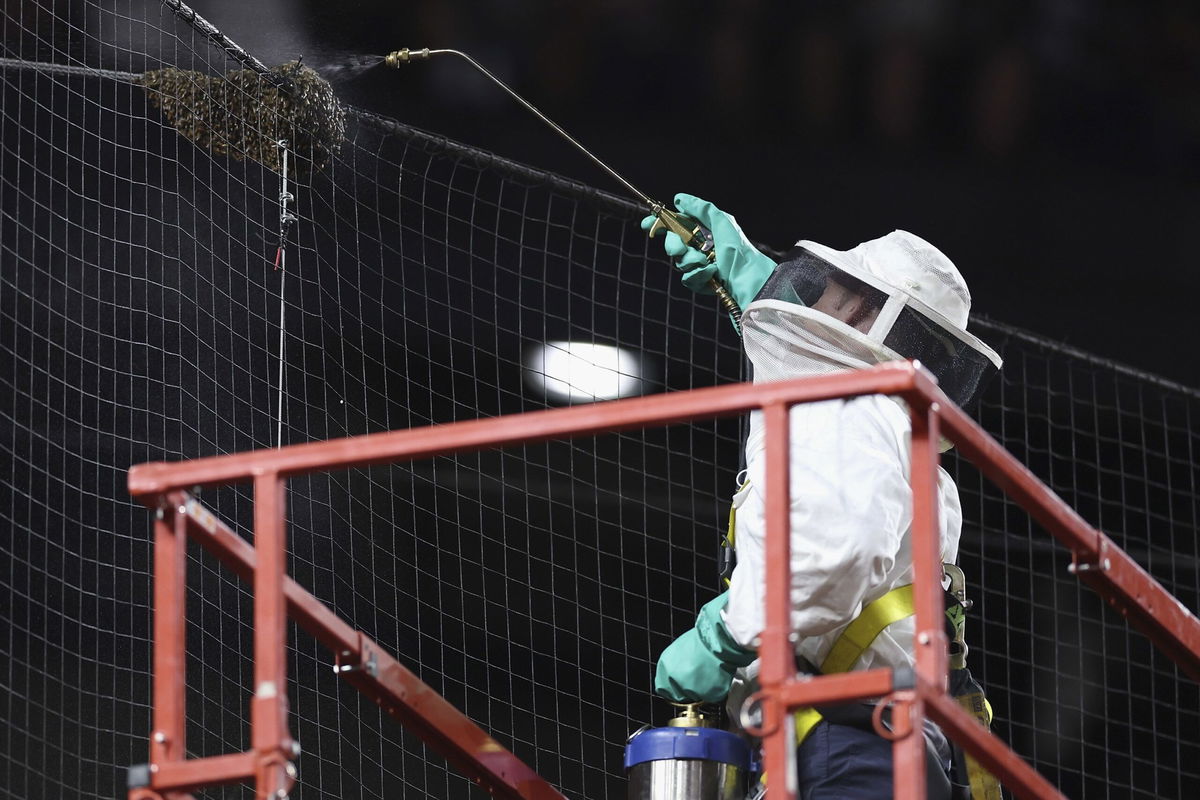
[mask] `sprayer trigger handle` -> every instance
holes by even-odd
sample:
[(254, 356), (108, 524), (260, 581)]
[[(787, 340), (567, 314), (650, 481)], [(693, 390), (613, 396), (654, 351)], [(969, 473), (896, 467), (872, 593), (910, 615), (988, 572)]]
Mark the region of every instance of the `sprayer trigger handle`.
[(676, 233), (687, 245), (705, 254), (710, 264), (715, 260), (714, 240), (711, 231), (705, 228), (695, 219), (671, 210), (659, 207), (654, 209), (656, 218), (648, 233), (650, 238), (654, 238), (660, 231), (665, 230)]

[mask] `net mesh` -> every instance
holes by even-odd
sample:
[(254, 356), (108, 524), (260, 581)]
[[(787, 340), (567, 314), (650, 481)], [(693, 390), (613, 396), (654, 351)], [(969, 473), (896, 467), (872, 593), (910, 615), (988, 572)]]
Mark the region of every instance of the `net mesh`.
[[(25, 3), (4, 16), (0, 143), (0, 409), (6, 470), (0, 493), (0, 798), (114, 797), (124, 790), (124, 768), (145, 761), (150, 727), (150, 518), (123, 487), (130, 464), (178, 459), (536, 409), (547, 402), (521, 372), (527, 347), (555, 340), (622, 345), (653, 364), (651, 392), (739, 381), (743, 358), (730, 324), (680, 286), (637, 228), (638, 208), (591, 188), (353, 109), (339, 151), (297, 183), (283, 268), (273, 265), (280, 237), (280, 174), (257, 162), (214, 155), (172, 127), (133, 79), (164, 66), (214, 77), (261, 66), (176, 3)], [(384, 647), (571, 798), (623, 795), (622, 749), (628, 733), (669, 713), (649, 692), (655, 657), (715, 592), (720, 531), (739, 462), (740, 422), (727, 420), (308, 477), (290, 482), (290, 571), (297, 581)], [(1200, 791), (1200, 700), (1195, 687), (1065, 572), (1069, 558), (1019, 510), (951, 455), (966, 514), (962, 560), (978, 604), (969, 625), (973, 667), (989, 687), (1001, 735), (1072, 797), (1189, 797)], [(1190, 608), (1198, 607), (1196, 422), (1200, 396), (990, 322), (980, 328), (1008, 362), (978, 411), (984, 426), (1093, 523), (1101, 527)], [(291, 728), (304, 747), (296, 797), (483, 796), (332, 672), (330, 654), (296, 630), (289, 640)], [(188, 755), (215, 755), (247, 748), (252, 604), (246, 586), (195, 547), (188, 561)], [(252, 513), (248, 489), (205, 491), (200, 500), (247, 537)], [(203, 797), (251, 797), (248, 788), (203, 791)]]

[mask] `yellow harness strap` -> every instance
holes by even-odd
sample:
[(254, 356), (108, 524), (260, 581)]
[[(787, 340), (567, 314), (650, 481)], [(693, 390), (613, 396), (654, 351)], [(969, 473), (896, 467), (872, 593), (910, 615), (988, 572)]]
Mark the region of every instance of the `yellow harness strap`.
[[(964, 759), (972, 800), (1002, 800), (1003, 795), (998, 780), (980, 764), (974, 756), (962, 750)], [(989, 728), (993, 717), (992, 708), (981, 691), (956, 696), (955, 698), (959, 705), (974, 716), (985, 728)]]
[[(892, 590), (867, 605), (862, 611), (843, 631), (836, 640), (819, 668), (822, 674), (840, 673), (849, 671), (881, 632), (893, 623), (914, 615), (913, 585), (909, 584)], [(814, 707), (797, 710), (795, 717), (797, 746), (803, 742), (823, 717)]]
[[(726, 533), (721, 543), (724, 555), (731, 553), (735, 550), (736, 530), (736, 507), (731, 504), (728, 519), (728, 525)], [(726, 587), (730, 586), (731, 580), (733, 560), (727, 557), (722, 557), (722, 578)], [(749, 484), (749, 478), (741, 483), (735, 495), (746, 489)]]

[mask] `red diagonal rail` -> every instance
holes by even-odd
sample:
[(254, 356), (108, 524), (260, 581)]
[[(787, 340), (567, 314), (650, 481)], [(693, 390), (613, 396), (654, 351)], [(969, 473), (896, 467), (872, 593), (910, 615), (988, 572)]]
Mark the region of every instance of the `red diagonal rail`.
[[(532, 800), (561, 800), (563, 796), (532, 770), (362, 632), (357, 631), (280, 569), (282, 594), (288, 615), (334, 654), (339, 673), (465, 774), (488, 786), (495, 797)], [(263, 768), (262, 749), (270, 756), (280, 749), (264, 738), (269, 732), (279, 739), (286, 736), (286, 731), (272, 730), (279, 707), (256, 700), (265, 719), (252, 721), (252, 730), (264, 729), (253, 752), (184, 760), (181, 749), (166, 760), (154, 753), (148, 788), (159, 794), (147, 795), (142, 788), (130, 794), (137, 797), (158, 796), (165, 792), (189, 791), (229, 783), (255, 781)], [(175, 490), (163, 496), (163, 518), (172, 529), (195, 540), (239, 577), (253, 582), (260, 566), (258, 551), (185, 492)], [(165, 613), (156, 604), (156, 616), (178, 627), (156, 633), (155, 649), (176, 653), (183, 648), (182, 602), (178, 604), (179, 614)], [(183, 699), (156, 708), (156, 729), (183, 730)], [(183, 698), (183, 669), (155, 673), (156, 694)], [(163, 548), (174, 559), (176, 550), (170, 546)]]
[[(929, 375), (915, 363), (894, 363), (858, 371), (758, 385), (743, 384), (463, 422), (183, 462), (140, 464), (129, 471), (129, 491), (151, 507), (163, 509), (156, 530), (156, 615), (164, 613), (160, 603), (174, 602), (182, 581), (181, 534), (193, 535), (238, 573), (259, 585), (286, 604), (287, 612), (335, 653), (349, 680), (426, 739), (468, 774), (482, 779), (500, 796), (540, 798), (560, 795), (366, 637), (351, 628), (288, 577), (268, 578), (254, 549), (184, 493), (185, 488), (251, 481), (274, 509), (256, 513), (256, 523), (281, 531), (282, 506), (274, 492), (290, 476), (721, 417), (763, 408), (766, 417), (769, 462), (767, 498), (769, 564), (767, 621), (759, 654), (763, 661), (761, 702), (766, 762), (770, 774), (789, 775), (794, 750), (782, 721), (797, 706), (887, 694), (886, 703), (894, 706), (896, 797), (924, 797), (923, 744), (917, 732), (926, 713), (1022, 798), (1058, 798), (1059, 792), (947, 697), (937, 562), (936, 443), (941, 434), (1074, 553), (1073, 570), (1167, 653), (1185, 673), (1200, 681), (1200, 621), (1102, 533), (1096, 531), (944, 396)], [(912, 420), (913, 539), (917, 641), (915, 680), (901, 687), (888, 674), (860, 673), (856, 682), (839, 675), (797, 680), (788, 638), (788, 409), (795, 404), (868, 394), (898, 395), (908, 403)], [(155, 722), (152, 773), (190, 776), (201, 771), (182, 759), (182, 685), (161, 673), (180, 657), (182, 644), (170, 631), (178, 622), (174, 612), (156, 624)], [(290, 747), (282, 708), (256, 696), (256, 714), (271, 731), (253, 737), (255, 752), (204, 759), (233, 771), (254, 764), (261, 786), (279, 764), (270, 760)], [(260, 647), (273, 662), (263, 668), (261, 681), (279, 674), (278, 644), (264, 633)], [(768, 788), (773, 797), (794, 797), (789, 781), (776, 781)], [(270, 535), (272, 564), (279, 564), (278, 535)], [(268, 608), (262, 623), (277, 629), (277, 614)], [(191, 789), (199, 786), (160, 783), (154, 789)]]
[(1102, 596), (1194, 680), (1200, 683), (1200, 620), (1174, 597), (1106, 535), (1091, 526), (1040, 480), (963, 412), (943, 397), (926, 397), (925, 403), (938, 402), (942, 433), (955, 443), (960, 453), (1027, 512), (1073, 554), (1072, 572)]
[[(339, 616), (297, 583), (285, 575), (283, 588), (288, 613), (301, 627), (334, 653), (339, 671), (353, 686), (373, 700), (466, 774), (496, 787), (495, 796), (546, 800), (563, 797), (520, 760), (451, 705), (368, 636), (346, 624)], [(256, 549), (209, 512), (202, 504), (180, 492), (171, 496), (185, 513), (190, 534), (203, 546), (242, 579), (251, 579), (257, 566)]]

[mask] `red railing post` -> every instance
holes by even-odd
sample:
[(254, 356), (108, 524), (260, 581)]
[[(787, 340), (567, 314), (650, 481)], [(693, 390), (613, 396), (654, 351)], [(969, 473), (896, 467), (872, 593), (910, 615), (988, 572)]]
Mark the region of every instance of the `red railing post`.
[(789, 722), (791, 712), (781, 700), (781, 690), (797, 673), (791, 635), (790, 462), (789, 451), (790, 432), (789, 417), (790, 403), (774, 402), (763, 407), (766, 441), (765, 534), (765, 623), (759, 646), (761, 692), (764, 736), (764, 768), (771, 778), (768, 788), (773, 798), (794, 799), (796, 788), (794, 727)]
[(254, 542), (257, 559), (253, 580), (254, 594), (254, 692), (251, 704), (251, 744), (257, 759), (257, 797), (261, 800), (271, 800), (289, 792), (294, 782), (293, 743), (287, 729), (287, 665), (286, 661), (287, 611), (284, 593), (286, 570), (286, 485), (277, 472), (266, 472), (256, 476), (254, 484)]
[[(946, 639), (942, 624), (941, 571), (942, 560), (938, 511), (938, 405), (910, 402), (911, 436), (910, 483), (912, 494), (911, 538), (915, 616), (915, 670), (919, 681), (944, 688), (946, 684)], [(917, 800), (925, 797), (928, 777), (925, 770), (924, 703), (919, 694), (907, 692), (897, 698), (893, 715), (906, 717), (892, 720), (897, 732), (893, 747), (893, 776), (895, 797), (904, 800)]]
[(914, 601), (916, 617), (916, 671), (919, 678), (931, 686), (946, 687), (948, 679), (948, 641), (945, 633), (944, 606), (942, 583), (942, 555), (939, 514), (939, 404), (935, 402), (922, 409), (911, 403), (912, 422), (910, 480), (913, 496), (912, 538), (914, 579)]
[(159, 496), (154, 523), (154, 595), (153, 622), (154, 638), (153, 661), (154, 730), (151, 736), (150, 756), (151, 770), (156, 772), (162, 765), (183, 760), (185, 756), (186, 674), (186, 579), (187, 549), (186, 516), (167, 506), (167, 498)]

